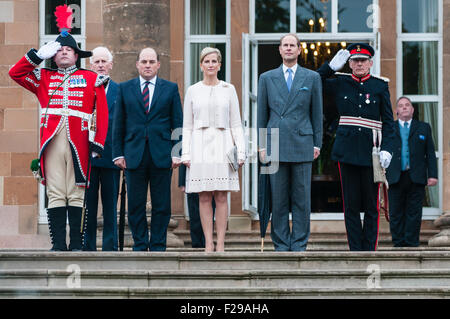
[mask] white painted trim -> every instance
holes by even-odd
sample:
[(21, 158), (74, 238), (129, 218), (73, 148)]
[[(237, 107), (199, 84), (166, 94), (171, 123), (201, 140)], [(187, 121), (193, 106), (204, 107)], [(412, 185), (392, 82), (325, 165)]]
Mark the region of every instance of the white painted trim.
[(297, 31), (297, 7), (296, 0), (290, 0), (290, 33), (296, 33)]
[(423, 220), (430, 220), (438, 218), (442, 214), (443, 206), (443, 189), (444, 185), (443, 180), (443, 53), (443, 49), (443, 0), (438, 0), (438, 33), (402, 33), (402, 0), (397, 0), (397, 60), (396, 64), (397, 70), (397, 99), (404, 95), (403, 90), (403, 42), (438, 42), (438, 95), (408, 95), (412, 102), (433, 102), (438, 103), (438, 150), (436, 153), (438, 161), (438, 174), (439, 196), (439, 208), (424, 208), (423, 213)]
[(255, 10), (255, 0), (249, 0), (249, 34), (254, 34), (255, 32), (255, 17), (256, 19)]
[(332, 9), (331, 28), (331, 33), (334, 35), (338, 34), (338, 22), (337, 24), (338, 18), (338, 0), (333, 0), (332, 3)]
[(231, 4), (231, 0), (226, 0), (226, 34), (220, 35), (190, 35), (190, 0), (185, 0), (185, 24), (184, 31), (185, 29), (184, 56), (184, 60), (188, 62), (184, 64), (184, 91), (186, 92), (187, 88), (191, 85), (189, 76), (191, 68), (190, 62), (191, 58), (190, 45), (197, 43), (224, 43), (225, 45), (225, 81), (230, 83), (231, 75)]

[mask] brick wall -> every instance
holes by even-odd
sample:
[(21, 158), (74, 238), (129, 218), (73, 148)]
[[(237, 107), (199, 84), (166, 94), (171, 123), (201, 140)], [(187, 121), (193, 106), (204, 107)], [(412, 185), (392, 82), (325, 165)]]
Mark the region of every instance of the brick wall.
[[(38, 151), (38, 113), (39, 105), (35, 96), (19, 86), (9, 78), (8, 71), (30, 48), (39, 48), (39, 0), (13, 0), (11, 1), (0, 1), (0, 220), (0, 247), (16, 248), (49, 247), (49, 239), (47, 233), (39, 234), (38, 219), (39, 215), (38, 206), (38, 184), (33, 177), (29, 168), (31, 160), (37, 157)], [(86, 34), (87, 38), (86, 47), (90, 49), (103, 44), (103, 27), (102, 8), (103, 0), (86, 0)]]
[(30, 161), (37, 156), (38, 146), (37, 123), (37, 115), (38, 105), (34, 96), (14, 83), (8, 76), (8, 69), (23, 56), (28, 49), (38, 45), (38, 0), (30, 1), (1, 1), (0, 6), (0, 63), (0, 214), (1, 221), (0, 226), (0, 247), (7, 245), (11, 242), (16, 242), (23, 235), (32, 235), (37, 233), (38, 212), (37, 208), (38, 186), (29, 169)]

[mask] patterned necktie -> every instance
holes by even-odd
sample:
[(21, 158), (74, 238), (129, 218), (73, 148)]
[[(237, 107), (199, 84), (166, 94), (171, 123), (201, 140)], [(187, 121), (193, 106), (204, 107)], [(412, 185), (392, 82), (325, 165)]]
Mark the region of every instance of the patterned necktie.
[(150, 81), (146, 81), (144, 84), (144, 88), (142, 93), (143, 95), (143, 97), (144, 107), (147, 114), (149, 110), (149, 90), (148, 86), (150, 83)]
[(292, 84), (293, 79), (292, 76), (293, 72), (292, 69), (288, 68), (287, 70), (288, 74), (287, 83), (286, 81), (288, 90), (290, 92)]
[(401, 152), (401, 167), (402, 171), (409, 169), (409, 145), (408, 141), (409, 135), (409, 124), (408, 122), (404, 122), (403, 126), (400, 127), (400, 133), (402, 141)]

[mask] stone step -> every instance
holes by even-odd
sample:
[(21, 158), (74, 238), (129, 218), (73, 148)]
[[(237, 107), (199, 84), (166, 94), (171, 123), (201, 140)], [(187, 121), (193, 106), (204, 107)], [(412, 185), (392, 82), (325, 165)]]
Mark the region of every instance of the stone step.
[[(405, 299), (415, 298), (428, 299), (432, 298), (437, 299), (446, 299), (450, 298), (450, 288), (376, 288), (372, 289), (362, 288), (336, 288), (332, 289), (326, 288), (241, 288), (228, 287), (224, 288), (130, 288), (125, 287), (103, 288), (30, 288), (0, 287), (0, 298), (25, 298), (29, 299), (34, 298), (55, 298), (59, 299), (66, 298), (98, 298), (102, 299), (109, 298), (148, 298), (155, 299), (159, 298), (168, 299), (188, 299), (195, 298), (210, 299), (214, 298), (229, 299), (249, 298), (268, 299), (312, 298), (317, 299), (333, 299), (337, 298), (342, 299), (346, 298), (357, 299), (375, 298), (380, 299)], [(164, 314), (173, 313), (179, 315), (179, 307), (176, 309), (168, 309)], [(263, 304), (264, 302), (257, 301), (256, 304)], [(226, 310), (221, 309), (222, 313)]]
[[(348, 244), (346, 234), (341, 232), (323, 232), (319, 233), (311, 233), (308, 243), (308, 250), (348, 250)], [(225, 249), (246, 248), (259, 250), (261, 246), (260, 231), (252, 230), (254, 231), (227, 232), (225, 239)], [(191, 247), (192, 243), (190, 236), (190, 232), (187, 230), (175, 230), (174, 233), (178, 238), (184, 242), (184, 247)], [(392, 247), (391, 233), (380, 233), (378, 244), (379, 248), (386, 247)], [(437, 230), (425, 230), (421, 232), (420, 241), (421, 246), (428, 246), (428, 240), (438, 232)], [(264, 238), (264, 250), (274, 250), (273, 245), (269, 231)], [(214, 239), (216, 238), (214, 234)]]
[(372, 252), (322, 251), (292, 252), (274, 252), (232, 251), (221, 253), (207, 253), (196, 251), (137, 252), (126, 251), (122, 252), (63, 252), (19, 251), (0, 251), (0, 269), (5, 270), (66, 270), (68, 266), (74, 265), (82, 271), (95, 270), (122, 270), (135, 271), (139, 270), (192, 271), (206, 270), (211, 271), (223, 270), (227, 271), (236, 270), (256, 271), (261, 270), (269, 271), (274, 270), (359, 270), (366, 271), (370, 265), (375, 265), (381, 270), (409, 270), (418, 269), (422, 270), (445, 269), (450, 269), (450, 250), (437, 248), (433, 250), (404, 250), (396, 249)]
[[(310, 240), (322, 239), (337, 240), (346, 240), (346, 232), (334, 231), (336, 232), (312, 232), (310, 235)], [(252, 230), (250, 231), (227, 231), (226, 235), (226, 239), (251, 239), (260, 238), (260, 230)], [(420, 236), (423, 241), (427, 240), (439, 232), (439, 230), (421, 230)], [(177, 229), (173, 232), (182, 239), (185, 240), (190, 240), (190, 230), (181, 230)], [(391, 234), (388, 232), (380, 232), (379, 239), (386, 240), (391, 240)], [(265, 239), (266, 241), (270, 240), (270, 233), (269, 229), (266, 233)]]
[(366, 270), (289, 270), (186, 270), (173, 271), (159, 270), (137, 270), (133, 271), (119, 270), (93, 270), (81, 271), (77, 269), (68, 270), (0, 270), (0, 287), (10, 287), (65, 288), (69, 287), (98, 288), (126, 287), (133, 288), (224, 288), (228, 287), (243, 288), (325, 288), (334, 289), (343, 287), (352, 288), (450, 288), (450, 269), (444, 269), (382, 270), (372, 266)]

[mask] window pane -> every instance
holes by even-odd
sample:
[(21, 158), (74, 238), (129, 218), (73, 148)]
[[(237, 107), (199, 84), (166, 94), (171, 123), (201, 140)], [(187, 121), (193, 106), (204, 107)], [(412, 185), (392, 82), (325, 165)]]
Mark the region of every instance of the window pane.
[(331, 1), (315, 0), (307, 1), (301, 0), (297, 0), (297, 32), (331, 32)]
[[(54, 14), (55, 10), (57, 6), (66, 4), (66, 0), (45, 0), (45, 34), (54, 34), (56, 35), (60, 33), (56, 24), (56, 18)], [(81, 34), (81, 3), (80, 5), (81, 0), (71, 0), (69, 5), (73, 10), (73, 17), (71, 34)]]
[(435, 150), (438, 151), (438, 103), (434, 102), (423, 102), (419, 103), (415, 102), (413, 103), (414, 111), (414, 119), (426, 122), (431, 125), (432, 135), (433, 141), (435, 146)]
[(338, 32), (373, 32), (373, 11), (372, 0), (338, 0)]
[(274, 33), (289, 32), (290, 28), (290, 0), (255, 0), (255, 33)]
[(200, 68), (200, 64), (199, 60), (200, 58), (200, 54), (203, 48), (208, 47), (212, 47), (216, 48), (220, 50), (222, 56), (221, 67), (218, 76), (219, 79), (225, 81), (226, 60), (226, 56), (225, 43), (192, 43), (190, 52), (191, 54), (191, 68), (190, 72), (191, 72), (190, 78), (191, 82), (189, 83), (193, 84), (203, 79), (203, 75)]
[(402, 0), (402, 32), (407, 33), (419, 33), (438, 32), (438, 0)]
[(407, 94), (438, 95), (438, 41), (424, 41), (422, 42), (403, 42), (403, 93)]
[(190, 31), (192, 35), (226, 34), (226, 0), (190, 0)]
[[(413, 103), (414, 110), (414, 119), (422, 121), (427, 123), (431, 125), (432, 136), (436, 152), (440, 151), (439, 150), (438, 145), (438, 103), (434, 102), (423, 102), (419, 103)], [(436, 186), (432, 187), (426, 187), (426, 191), (424, 200), (423, 205), (425, 207), (439, 207), (439, 188), (437, 184)]]

